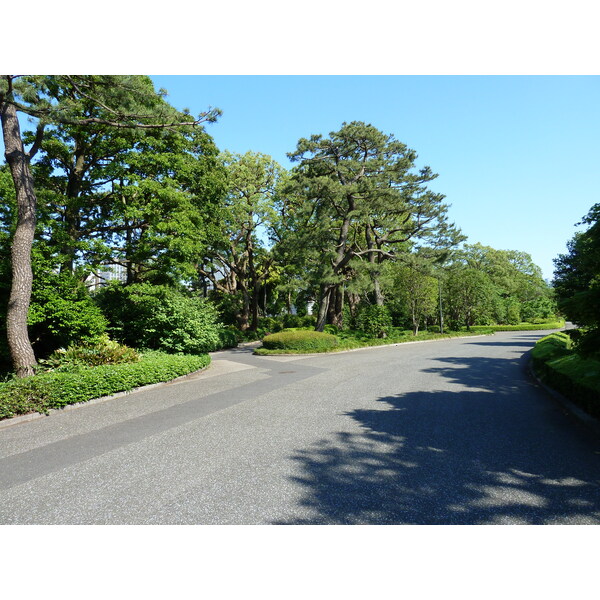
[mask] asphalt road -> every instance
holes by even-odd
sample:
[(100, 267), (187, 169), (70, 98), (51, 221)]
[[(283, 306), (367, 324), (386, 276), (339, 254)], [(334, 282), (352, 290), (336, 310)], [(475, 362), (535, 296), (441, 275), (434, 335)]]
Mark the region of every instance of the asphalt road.
[(0, 524), (600, 524), (600, 440), (568, 414), (526, 375), (527, 352), (545, 332), (514, 332), (489, 336), (374, 348), (346, 353), (298, 357), (256, 357), (246, 348), (213, 354), (213, 366), (198, 376), (103, 402), (52, 413), (49, 417), (0, 428)]

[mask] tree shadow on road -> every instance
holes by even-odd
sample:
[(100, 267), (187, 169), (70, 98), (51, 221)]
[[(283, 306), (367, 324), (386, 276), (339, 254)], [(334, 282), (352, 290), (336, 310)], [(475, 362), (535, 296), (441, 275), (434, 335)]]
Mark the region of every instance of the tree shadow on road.
[(300, 509), (302, 515), (277, 522), (291, 524), (500, 524), (600, 523), (600, 445), (595, 437), (567, 420), (559, 407), (523, 378), (514, 380), (506, 373), (522, 373), (523, 359), (502, 359), (445, 357), (439, 359), (441, 366), (428, 370), (462, 387), (456, 391), (418, 391), (366, 400), (366, 408), (345, 413), (352, 425), (348, 431), (337, 433), (308, 448), (299, 450), (292, 458), (298, 468), (291, 479), (305, 490)]

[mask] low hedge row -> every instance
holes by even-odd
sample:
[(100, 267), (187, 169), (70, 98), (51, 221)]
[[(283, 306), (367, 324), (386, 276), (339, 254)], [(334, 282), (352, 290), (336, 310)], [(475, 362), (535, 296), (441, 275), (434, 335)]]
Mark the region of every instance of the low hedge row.
[(302, 351), (309, 353), (326, 351), (338, 345), (338, 338), (334, 335), (326, 333), (307, 330), (293, 330), (289, 331), (284, 331), (266, 336), (263, 340), (263, 347), (270, 350), (292, 350), (297, 352)]
[(522, 323), (518, 325), (491, 325), (471, 326), (471, 331), (478, 331), (485, 332), (490, 330), (495, 332), (504, 331), (526, 331), (545, 330), (560, 329), (565, 326), (564, 320), (557, 322), (550, 322), (541, 324), (527, 323)]
[(600, 362), (592, 359), (584, 359), (572, 350), (572, 339), (564, 333), (558, 332), (549, 335), (539, 340), (532, 350), (532, 360), (533, 368), (544, 383), (560, 392), (592, 416), (600, 419)]
[(210, 365), (210, 358), (207, 354), (191, 355), (167, 354), (156, 351), (144, 352), (138, 363), (106, 365), (95, 367), (82, 367), (72, 372), (48, 372), (21, 379), (14, 379), (0, 385), (0, 419), (31, 412), (47, 413), (49, 409), (86, 401), (119, 392), (128, 391), (141, 386), (168, 381)]

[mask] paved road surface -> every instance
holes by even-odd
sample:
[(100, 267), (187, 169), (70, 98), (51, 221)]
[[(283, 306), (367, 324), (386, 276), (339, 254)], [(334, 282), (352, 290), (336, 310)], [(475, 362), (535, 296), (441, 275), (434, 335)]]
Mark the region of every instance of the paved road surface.
[(526, 377), (526, 353), (545, 332), (514, 332), (492, 336), (375, 348), (347, 353), (304, 357), (255, 357), (248, 348), (213, 354), (213, 366), (199, 376), (109, 401), (56, 412), (49, 417), (0, 429), (0, 524), (572, 524), (600, 523), (600, 440), (566, 414), (556, 402)]

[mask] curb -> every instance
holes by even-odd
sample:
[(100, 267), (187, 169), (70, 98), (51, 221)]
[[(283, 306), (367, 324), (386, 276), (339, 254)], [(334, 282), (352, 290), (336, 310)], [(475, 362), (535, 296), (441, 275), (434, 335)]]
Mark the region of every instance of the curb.
[(60, 408), (55, 408), (49, 409), (48, 414), (38, 413), (37, 412), (20, 415), (0, 420), (0, 429), (50, 416), (55, 413), (79, 408), (85, 406), (102, 403), (111, 400), (141, 391), (145, 391), (164, 386), (169, 385), (180, 380), (197, 375), (205, 371), (210, 367), (210, 362), (206, 367), (178, 377), (168, 381), (154, 383), (109, 395), (80, 402), (66, 405)]
[(580, 408), (565, 396), (556, 390), (550, 387), (539, 378), (533, 367), (531, 358), (528, 363), (528, 369), (529, 373), (537, 383), (541, 387), (560, 404), (564, 409), (598, 437), (600, 437), (600, 421)]

